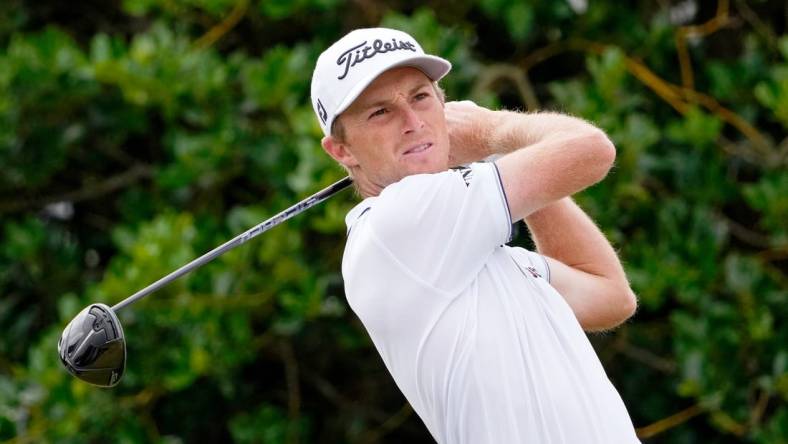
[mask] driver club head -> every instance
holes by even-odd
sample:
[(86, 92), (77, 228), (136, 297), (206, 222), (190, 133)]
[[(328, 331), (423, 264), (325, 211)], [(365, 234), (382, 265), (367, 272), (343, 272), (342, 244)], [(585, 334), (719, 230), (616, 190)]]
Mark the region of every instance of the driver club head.
[(58, 353), (63, 364), (69, 373), (84, 381), (97, 386), (106, 387), (111, 387), (117, 384), (124, 373), (126, 357), (125, 337), (118, 317), (110, 307), (104, 304), (96, 303), (85, 308), (67, 325), (58, 343)]

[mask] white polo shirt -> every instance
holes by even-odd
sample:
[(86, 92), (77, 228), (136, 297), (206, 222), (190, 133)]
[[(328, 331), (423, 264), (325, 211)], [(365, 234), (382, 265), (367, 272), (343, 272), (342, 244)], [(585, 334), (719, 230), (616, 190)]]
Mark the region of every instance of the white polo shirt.
[(497, 170), (493, 163), (478, 163), (464, 169), (410, 176), (385, 188), (379, 196), (365, 199), (345, 217), (349, 231), (342, 268), (348, 302), (363, 323), (394, 380), (438, 443), (519, 443), (606, 444), (639, 442), (622, 400), (607, 377), (600, 362), (569, 306), (549, 283), (549, 270), (542, 256), (524, 249), (505, 246), (512, 232), (509, 211)]

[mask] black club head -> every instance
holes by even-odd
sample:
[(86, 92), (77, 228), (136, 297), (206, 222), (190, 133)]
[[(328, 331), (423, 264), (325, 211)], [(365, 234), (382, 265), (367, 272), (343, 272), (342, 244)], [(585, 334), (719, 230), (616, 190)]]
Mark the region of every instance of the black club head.
[(110, 307), (104, 304), (97, 303), (89, 306), (82, 310), (66, 327), (58, 343), (58, 353), (63, 364), (70, 373), (80, 379), (91, 384), (104, 387), (111, 387), (117, 384), (124, 373), (126, 357), (125, 340), (122, 328), (116, 314)]

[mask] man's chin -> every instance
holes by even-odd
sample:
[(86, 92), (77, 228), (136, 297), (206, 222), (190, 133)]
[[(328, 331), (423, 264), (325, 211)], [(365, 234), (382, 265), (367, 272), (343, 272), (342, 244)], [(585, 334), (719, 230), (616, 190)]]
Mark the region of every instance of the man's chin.
[[(428, 163), (411, 164), (406, 166), (398, 171), (399, 174), (386, 177), (378, 176), (375, 179), (371, 178), (366, 178), (362, 179), (357, 172), (355, 178), (358, 185), (362, 182), (367, 183), (373, 188), (378, 189), (378, 192), (389, 185), (398, 182), (404, 178), (409, 176), (421, 174), (434, 174), (449, 170), (448, 162), (436, 162)], [(369, 195), (377, 195), (377, 192), (367, 191), (360, 193), (366, 197)]]
[(430, 174), (442, 172), (448, 170), (448, 161), (444, 162), (437, 162), (434, 161), (430, 162), (424, 162), (414, 163), (407, 166), (406, 170), (406, 174), (403, 175), (403, 177), (411, 175), (420, 174)]

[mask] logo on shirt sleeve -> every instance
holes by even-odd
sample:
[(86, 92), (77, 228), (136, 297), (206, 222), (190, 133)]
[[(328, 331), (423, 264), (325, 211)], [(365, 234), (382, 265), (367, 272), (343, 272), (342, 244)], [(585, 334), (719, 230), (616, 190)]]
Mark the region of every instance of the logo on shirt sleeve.
[(453, 168), (453, 170), (459, 172), (461, 175), (467, 187), (468, 186), (469, 186), (473, 175), (473, 171), (471, 168), (467, 167), (455, 167), (457, 168)]
[(537, 270), (534, 266), (527, 266), (523, 267), (513, 256), (510, 256), (515, 265), (521, 272), (525, 277), (529, 274), (534, 278), (542, 278), (541, 274)]

